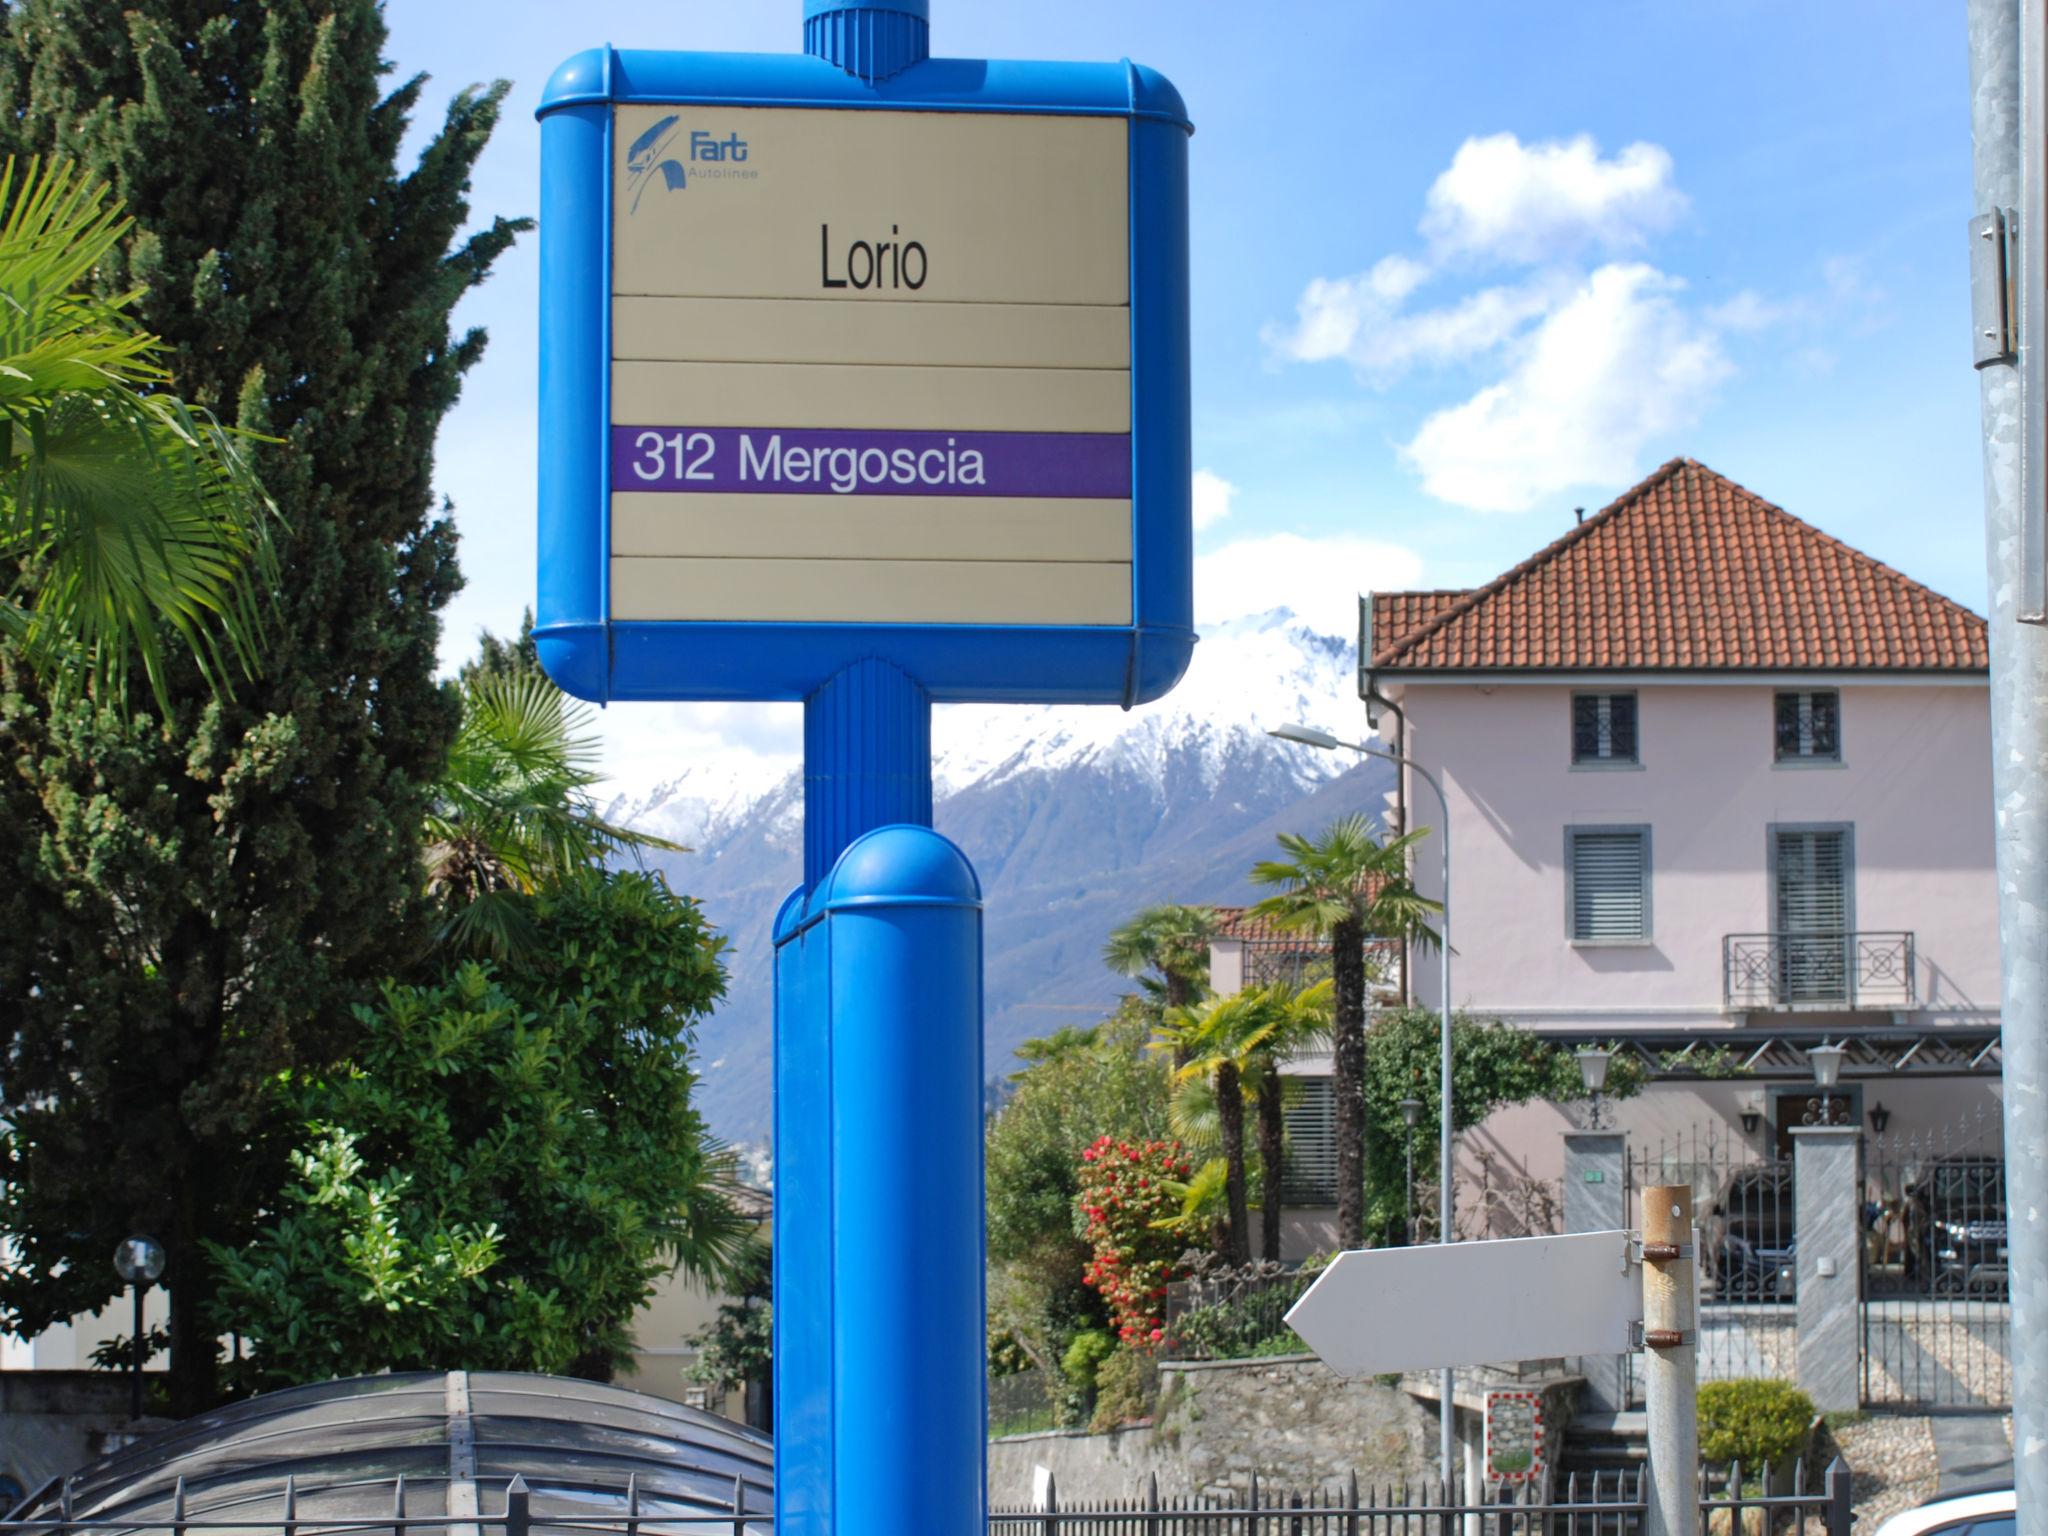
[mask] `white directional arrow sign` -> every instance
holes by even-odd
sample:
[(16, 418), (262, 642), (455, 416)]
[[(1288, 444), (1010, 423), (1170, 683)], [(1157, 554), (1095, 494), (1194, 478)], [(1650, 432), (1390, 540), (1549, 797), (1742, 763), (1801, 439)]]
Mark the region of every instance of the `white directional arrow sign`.
[(1641, 1318), (1641, 1279), (1629, 1258), (1629, 1234), (1615, 1231), (1347, 1252), (1338, 1257), (1287, 1314), (1286, 1322), (1339, 1375), (1354, 1376), (1575, 1355), (1621, 1354), (1631, 1350), (1631, 1324)]

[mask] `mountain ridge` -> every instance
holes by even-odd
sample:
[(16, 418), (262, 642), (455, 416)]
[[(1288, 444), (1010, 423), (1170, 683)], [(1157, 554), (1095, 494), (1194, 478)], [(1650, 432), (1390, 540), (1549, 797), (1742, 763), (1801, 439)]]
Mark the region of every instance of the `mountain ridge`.
[[(1100, 962), (1107, 933), (1141, 907), (1164, 901), (1233, 905), (1256, 898), (1246, 876), (1280, 831), (1313, 831), (1343, 813), (1383, 813), (1392, 770), (1270, 740), (1264, 730), (1288, 720), (1341, 725), (1355, 709), (1352, 642), (1316, 633), (1283, 609), (1205, 628), (1187, 679), (1169, 698), (1135, 710), (1055, 705), (941, 705), (934, 714), (935, 826), (962, 846), (978, 870), (985, 894), (985, 1076), (1001, 1078), (1021, 1041), (1105, 1013), (1132, 984)], [(678, 889), (695, 896), (730, 943), (728, 997), (699, 1030), (700, 1105), (715, 1132), (729, 1141), (760, 1144), (771, 1136), (769, 924), (802, 872), (801, 769), (763, 775), (755, 763), (703, 763), (606, 807), (607, 818), (657, 833), (694, 851), (647, 855)]]

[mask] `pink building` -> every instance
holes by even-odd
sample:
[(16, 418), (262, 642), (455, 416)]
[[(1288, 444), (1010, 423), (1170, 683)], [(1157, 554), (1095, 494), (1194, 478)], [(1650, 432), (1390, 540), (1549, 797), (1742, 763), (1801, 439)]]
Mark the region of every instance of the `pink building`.
[[(1382, 741), (1435, 773), (1449, 795), (1455, 1005), (1573, 1042), (1612, 1044), (1653, 1068), (1650, 1087), (1609, 1114), (1638, 1147), (1703, 1124), (1763, 1151), (1818, 1113), (1807, 1048), (1829, 1042), (1848, 1048), (1833, 1117), (1896, 1133), (1932, 1130), (1996, 1108), (1999, 986), (1985, 623), (1976, 615), (1690, 460), (1675, 460), (1518, 566), (1477, 590), (1376, 593), (1368, 602), (1367, 708)], [(1563, 1132), (1584, 1110), (1543, 1104), (1500, 1113), (1464, 1142), (1467, 1173), (1557, 1178)], [(1390, 820), (1439, 827), (1435, 796), (1405, 773)], [(1416, 1002), (1437, 1005), (1437, 966), (1413, 965)], [(1439, 859), (1424, 845), (1417, 883), (1437, 895)]]

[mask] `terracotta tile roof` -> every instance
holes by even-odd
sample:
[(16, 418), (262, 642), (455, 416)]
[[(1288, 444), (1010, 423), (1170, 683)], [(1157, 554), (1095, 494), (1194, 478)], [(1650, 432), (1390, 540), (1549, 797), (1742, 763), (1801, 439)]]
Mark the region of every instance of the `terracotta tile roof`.
[(1428, 590), (1376, 593), (1373, 598), (1372, 616), (1375, 651), (1387, 648), (1400, 639), (1417, 631), (1434, 620), (1459, 600), (1469, 595), (1469, 589), (1435, 589)]
[[(1310, 931), (1285, 928), (1272, 918), (1259, 914), (1251, 907), (1216, 906), (1212, 908), (1220, 922), (1219, 938), (1276, 946), (1297, 946), (1304, 952), (1320, 952), (1327, 949), (1327, 942)], [(1372, 877), (1365, 886), (1370, 894), (1385, 882), (1383, 877)]]
[(1486, 585), (1465, 593), (1387, 593), (1373, 595), (1373, 669), (1384, 671), (1554, 670), (1983, 671), (1989, 667), (1985, 620), (1690, 459), (1675, 459), (1555, 542)]
[(1322, 940), (1311, 932), (1281, 928), (1273, 919), (1258, 914), (1249, 907), (1215, 907), (1214, 911), (1220, 921), (1218, 936), (1224, 939), (1259, 943), (1297, 945), (1305, 952), (1318, 952), (1327, 947)]

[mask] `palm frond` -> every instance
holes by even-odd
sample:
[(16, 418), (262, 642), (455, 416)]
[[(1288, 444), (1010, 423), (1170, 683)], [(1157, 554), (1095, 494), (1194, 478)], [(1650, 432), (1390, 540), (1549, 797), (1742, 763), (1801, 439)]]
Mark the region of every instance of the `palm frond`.
[(93, 271), (131, 226), (105, 188), (64, 166), (8, 161), (0, 169), (0, 550), (22, 570), (4, 596), (4, 628), (38, 672), (60, 689), (80, 683), (121, 690), (130, 660), (139, 661), (160, 703), (168, 704), (163, 643), (167, 634), (191, 652), (212, 687), (226, 688), (229, 665), (253, 674), (276, 571), (270, 536), (275, 513), (241, 448), (244, 439), (162, 391), (161, 345), (125, 313), (135, 294), (101, 300), (82, 290)]

